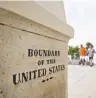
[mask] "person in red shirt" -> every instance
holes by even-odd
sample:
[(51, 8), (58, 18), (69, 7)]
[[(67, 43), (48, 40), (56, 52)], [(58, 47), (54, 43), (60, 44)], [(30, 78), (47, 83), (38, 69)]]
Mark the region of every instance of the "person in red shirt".
[(82, 44), (79, 50), (80, 61), (79, 64), (81, 64), (85, 65), (85, 60), (86, 50), (85, 46), (84, 48)]

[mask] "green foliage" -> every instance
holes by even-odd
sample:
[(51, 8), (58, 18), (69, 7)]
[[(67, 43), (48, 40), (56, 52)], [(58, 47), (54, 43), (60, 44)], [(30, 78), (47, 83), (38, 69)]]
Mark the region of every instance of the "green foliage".
[(79, 47), (78, 46), (72, 47), (74, 46), (69, 46), (68, 49), (68, 55), (71, 55), (72, 59), (80, 57), (79, 56)]

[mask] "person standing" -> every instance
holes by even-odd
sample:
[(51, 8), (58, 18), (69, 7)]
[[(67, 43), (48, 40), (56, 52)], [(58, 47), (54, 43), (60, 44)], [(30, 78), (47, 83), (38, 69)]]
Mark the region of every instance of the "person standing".
[(89, 62), (90, 66), (93, 66), (94, 64), (93, 60), (95, 51), (92, 44), (90, 44), (88, 49), (87, 53), (89, 57)]
[(85, 65), (85, 60), (86, 50), (85, 46), (84, 48), (82, 44), (79, 50), (80, 61), (79, 62), (80, 66), (81, 64)]

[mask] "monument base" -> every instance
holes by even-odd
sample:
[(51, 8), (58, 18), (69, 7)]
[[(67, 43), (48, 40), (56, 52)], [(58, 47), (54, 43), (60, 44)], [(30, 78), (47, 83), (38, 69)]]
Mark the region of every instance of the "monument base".
[(2, 9), (0, 9), (0, 98), (67, 98), (67, 65), (68, 60), (67, 55), (67, 45), (68, 37), (63, 34), (35, 22), (29, 20), (25, 18), (6, 10)]

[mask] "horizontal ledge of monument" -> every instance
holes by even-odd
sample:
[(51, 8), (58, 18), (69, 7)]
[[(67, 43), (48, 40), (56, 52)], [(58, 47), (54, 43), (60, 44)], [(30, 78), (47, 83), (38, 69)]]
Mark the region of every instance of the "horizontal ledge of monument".
[[(17, 1), (15, 3), (11, 1), (7, 2), (7, 1), (2, 2), (4, 1), (0, 2), (0, 7), (13, 12), (14, 13), (15, 13), (26, 18), (36, 22), (52, 29), (63, 34), (68, 37), (68, 40), (74, 36), (73, 32), (74, 32), (73, 28), (69, 25), (66, 23), (62, 21), (51, 13), (45, 9), (35, 2), (33, 0), (30, 4), (30, 2), (25, 3), (27, 2), (23, 2)], [(27, 6), (27, 8), (24, 7)]]

